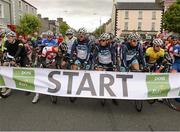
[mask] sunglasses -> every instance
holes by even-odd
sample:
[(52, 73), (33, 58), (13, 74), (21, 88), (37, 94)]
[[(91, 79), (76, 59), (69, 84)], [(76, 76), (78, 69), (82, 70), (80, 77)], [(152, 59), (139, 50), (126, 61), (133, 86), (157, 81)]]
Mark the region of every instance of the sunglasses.
[(69, 36), (74, 34), (66, 34), (67, 36), (70, 35)]
[(106, 42), (108, 40), (101, 40), (101, 42)]
[(132, 42), (137, 42), (137, 40), (132, 40)]

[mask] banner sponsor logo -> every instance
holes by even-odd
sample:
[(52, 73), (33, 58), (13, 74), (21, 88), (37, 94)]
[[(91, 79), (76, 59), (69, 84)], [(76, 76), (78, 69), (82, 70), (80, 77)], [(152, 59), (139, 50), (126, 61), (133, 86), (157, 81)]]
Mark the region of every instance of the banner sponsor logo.
[(34, 70), (24, 69), (15, 69), (14, 67), (13, 72), (13, 80), (15, 81), (16, 87), (16, 88), (20, 89), (29, 90), (33, 90), (34, 92), (35, 88), (34, 82), (35, 78), (35, 74)]
[(167, 97), (169, 91), (170, 91), (169, 76), (170, 75), (148, 75), (146, 76), (146, 80), (148, 91), (148, 97)]

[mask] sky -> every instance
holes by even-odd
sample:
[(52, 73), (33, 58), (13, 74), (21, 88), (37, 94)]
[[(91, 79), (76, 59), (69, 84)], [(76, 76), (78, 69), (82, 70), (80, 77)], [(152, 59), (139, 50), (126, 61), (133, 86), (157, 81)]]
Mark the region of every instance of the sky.
[[(35, 6), (38, 10), (37, 11), (39, 15), (39, 12), (42, 16), (43, 17), (49, 17), (49, 19), (54, 20), (55, 20), (59, 17), (63, 18), (71, 27), (75, 29), (79, 29), (80, 27), (84, 27), (89, 31), (93, 31), (102, 24), (106, 22), (110, 19), (111, 15), (112, 9), (113, 0), (25, 0), (27, 1), (31, 4)], [(152, 2), (155, 0), (118, 0), (116, 1), (127, 2)]]

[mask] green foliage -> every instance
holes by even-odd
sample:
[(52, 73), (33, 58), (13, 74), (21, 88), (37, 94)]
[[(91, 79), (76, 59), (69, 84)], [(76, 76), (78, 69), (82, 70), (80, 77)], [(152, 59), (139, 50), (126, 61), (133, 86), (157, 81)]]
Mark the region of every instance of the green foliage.
[(167, 10), (163, 16), (163, 27), (164, 29), (169, 31), (170, 32), (180, 33), (180, 0), (177, 0), (177, 2), (170, 6), (168, 10)]
[(31, 14), (25, 14), (22, 18), (17, 26), (17, 31), (19, 34), (23, 34), (26, 35), (31, 34), (35, 32), (39, 31), (40, 26), (41, 28), (41, 23), (37, 16), (35, 16)]
[(61, 22), (60, 25), (60, 31), (64, 37), (65, 35), (65, 34), (68, 28), (69, 30), (70, 26), (65, 22)]
[(103, 33), (105, 32), (105, 28), (104, 30), (103, 26), (101, 26), (97, 28), (96, 29), (93, 33), (96, 37), (98, 37)]

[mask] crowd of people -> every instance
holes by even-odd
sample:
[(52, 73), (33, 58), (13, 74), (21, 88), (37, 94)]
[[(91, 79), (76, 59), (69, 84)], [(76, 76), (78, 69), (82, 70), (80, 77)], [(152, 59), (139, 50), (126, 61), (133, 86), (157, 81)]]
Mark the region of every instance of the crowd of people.
[[(41, 34), (35, 33), (32, 35), (25, 36), (19, 35), (17, 36), (15, 32), (8, 30), (4, 30), (0, 32), (0, 47), (1, 45), (0, 54), (0, 60), (1, 66), (8, 66), (29, 67), (48, 68), (76, 70), (90, 70), (105, 71), (128, 72), (171, 72), (173, 73), (180, 72), (180, 34), (171, 34), (166, 38), (161, 34), (157, 35), (151, 40), (143, 40), (139, 34), (135, 32), (131, 33), (125, 38), (116, 38), (113, 34), (109, 33), (103, 33), (97, 38), (92, 35), (88, 35), (85, 28), (80, 28), (77, 33), (72, 29), (68, 29), (65, 36), (59, 33), (55, 34), (51, 31), (44, 32)], [(9, 94), (11, 90), (7, 88), (3, 88), (1, 91), (1, 96), (5, 96)], [(39, 94), (36, 94), (32, 102), (37, 103), (39, 99)]]

